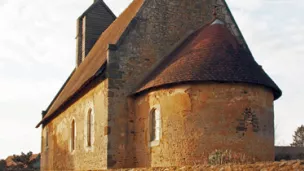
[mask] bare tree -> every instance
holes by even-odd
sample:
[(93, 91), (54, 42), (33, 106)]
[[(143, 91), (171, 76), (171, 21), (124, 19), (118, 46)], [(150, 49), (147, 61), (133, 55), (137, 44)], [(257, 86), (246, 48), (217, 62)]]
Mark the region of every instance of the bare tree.
[(293, 136), (293, 143), (290, 145), (293, 147), (304, 147), (304, 125), (301, 125), (301, 126), (296, 129), (298, 130), (296, 130), (294, 135)]

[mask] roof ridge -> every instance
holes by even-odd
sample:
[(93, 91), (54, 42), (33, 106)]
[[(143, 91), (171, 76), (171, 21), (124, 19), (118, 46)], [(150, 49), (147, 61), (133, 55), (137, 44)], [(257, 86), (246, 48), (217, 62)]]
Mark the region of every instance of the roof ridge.
[(85, 10), (78, 18), (79, 19), (85, 16), (88, 12), (94, 8), (99, 4), (103, 5), (106, 9), (113, 17), (115, 19), (117, 18), (115, 14), (113, 12), (107, 5), (103, 0), (96, 0), (96, 1), (92, 3), (90, 7)]

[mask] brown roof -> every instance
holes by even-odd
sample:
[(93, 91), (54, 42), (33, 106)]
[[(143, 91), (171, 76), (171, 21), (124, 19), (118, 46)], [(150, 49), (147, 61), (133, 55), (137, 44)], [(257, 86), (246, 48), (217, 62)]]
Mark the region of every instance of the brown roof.
[(63, 105), (89, 81), (98, 71), (106, 62), (108, 46), (110, 44), (116, 44), (127, 27), (138, 11), (143, 4), (144, 0), (134, 0), (124, 12), (104, 31), (86, 58), (78, 67), (73, 73), (63, 89), (55, 99), (44, 117), (41, 122), (36, 126), (38, 127), (48, 119)]
[(159, 66), (154, 69), (143, 83), (141, 88), (140, 88), (135, 92), (138, 93), (165, 85), (185, 82), (200, 81), (231, 82), (238, 82), (262, 85), (272, 89), (275, 99), (278, 99), (282, 93), (278, 87), (264, 71), (261, 66), (257, 64), (250, 52), (242, 47), (236, 39), (225, 26), (224, 24), (215, 24), (203, 27), (194, 33), (185, 40), (182, 45), (164, 60)]

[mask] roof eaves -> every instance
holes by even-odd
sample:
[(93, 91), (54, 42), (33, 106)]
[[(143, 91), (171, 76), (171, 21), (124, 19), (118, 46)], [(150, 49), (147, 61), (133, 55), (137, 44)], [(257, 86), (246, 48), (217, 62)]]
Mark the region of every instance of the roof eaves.
[[(149, 89), (156, 87), (164, 86), (170, 84), (193, 81), (203, 81), (232, 82), (246, 83), (262, 85), (265, 87), (269, 87), (273, 92), (275, 100), (281, 95), (281, 91), (265, 71), (261, 71), (257, 66), (258, 65), (249, 51), (242, 46), (240, 44), (235, 37), (227, 28), (217, 25), (212, 25), (205, 31), (204, 27), (194, 34), (188, 38), (190, 41), (183, 44), (169, 55), (173, 57), (164, 57), (165, 61), (161, 61), (153, 70), (150, 75), (147, 75), (142, 83), (141, 87), (136, 91), (134, 95), (137, 95)], [(212, 72), (214, 71), (213, 67), (204, 61), (204, 56), (210, 56), (214, 57), (213, 60), (217, 61), (217, 56), (224, 56), (229, 56), (228, 65), (230, 62), (232, 68), (239, 68), (239, 66), (243, 66), (242, 72), (244, 73), (237, 76), (232, 72), (229, 76), (230, 69), (225, 69), (225, 67), (217, 72)], [(222, 49), (223, 45), (223, 42), (230, 42), (229, 45), (239, 44), (237, 51), (233, 52), (227, 51)], [(194, 54), (187, 56), (187, 54), (192, 54), (186, 49), (190, 49), (190, 52), (196, 50), (197, 48), (202, 49), (211, 49), (213, 53), (208, 53)], [(203, 73), (202, 68), (208, 69), (206, 71), (211, 70), (205, 75), (200, 75)], [(224, 39), (219, 39), (221, 42), (216, 41), (212, 43), (213, 39), (217, 40), (219, 36)], [(190, 63), (189, 57), (193, 57), (195, 63)], [(242, 60), (238, 60), (234, 55), (242, 56)], [(199, 43), (207, 39), (209, 40), (207, 44)], [(220, 55), (215, 55), (219, 49), (222, 50)], [(213, 28), (217, 28), (217, 32), (212, 32)], [(176, 75), (170, 76), (177, 71), (178, 75)], [(194, 64), (196, 69), (197, 70), (192, 71)], [(251, 73), (256, 71), (257, 76)], [(250, 65), (246, 62), (243, 61), (250, 61)], [(226, 66), (223, 62), (221, 66)], [(225, 72), (229, 73), (225, 77)], [(207, 67), (203, 65), (201, 64), (207, 64)], [(246, 65), (250, 66), (248, 70)], [(194, 40), (190, 38), (194, 36)], [(184, 73), (185, 71), (189, 71), (188, 73)], [(218, 32), (221, 31), (221, 34)], [(194, 59), (201, 59), (199, 60)]]
[[(126, 28), (130, 23), (130, 20), (135, 17), (138, 10), (142, 7), (144, 0), (134, 0), (129, 6), (120, 16), (124, 16), (125, 15), (127, 17), (118, 17), (107, 29), (100, 37), (96, 44), (94, 45), (93, 50), (97, 45), (101, 38), (105, 39), (102, 41), (104, 42), (108, 42), (108, 43), (112, 42), (116, 44), (118, 40), (122, 35), (124, 32)], [(94, 73), (89, 73), (91, 72), (86, 73), (85, 77), (80, 82), (76, 82), (78, 84), (82, 83), (80, 84), (78, 89), (78, 85), (70, 85), (71, 86), (76, 86), (75, 92), (70, 93), (70, 92), (63, 94), (62, 98), (62, 102), (58, 103), (58, 105), (56, 105), (56, 101), (61, 98), (61, 93), (62, 93), (66, 92), (64, 90), (60, 93), (58, 97), (50, 108), (48, 112), (37, 126), (38, 127), (43, 123), (44, 123), (57, 116), (63, 105), (64, 106), (69, 101), (71, 97), (75, 97), (75, 94), (79, 93), (82, 89), (88, 82), (90, 83), (94, 77), (97, 72), (97, 76), (101, 73), (94, 69)], [(91, 50), (86, 60), (84, 60), (75, 71), (75, 72), (72, 76), (69, 82), (70, 82), (74, 79), (75, 82), (75, 74), (82, 76), (78, 71), (82, 71), (81, 68), (83, 69), (86, 67), (82, 67), (86, 61), (87, 60), (88, 60), (91, 56), (92, 60), (96, 60), (96, 56), (99, 56), (106, 53), (106, 49), (103, 49), (103, 42), (98, 44), (102, 47), (98, 50), (94, 50), (96, 51), (94, 52)], [(102, 66), (97, 68), (100, 68), (108, 63), (107, 62), (106, 56), (105, 54), (105, 58), (101, 57), (97, 62), (98, 66)], [(114, 38), (109, 38), (109, 35), (114, 36)], [(119, 34), (114, 34), (115, 30)], [(64, 89), (68, 86), (69, 86), (68, 82), (66, 86)], [(120, 31), (119, 29), (124, 29)], [(53, 110), (54, 105), (54, 111), (50, 111)], [(118, 29), (117, 31), (114, 29)], [(119, 37), (115, 38), (119, 35)], [(105, 76), (106, 78), (106, 74), (104, 74)], [(99, 65), (100, 62), (101, 65)], [(107, 33), (106, 35), (104, 34)]]
[(47, 108), (44, 112), (47, 113), (50, 108), (53, 104), (54, 102), (62, 91), (72, 76), (76, 69), (76, 67), (69, 76), (68, 78), (64, 83), (61, 88), (51, 102)]
[(164, 87), (168, 87), (176, 85), (184, 84), (197, 83), (208, 83), (212, 82), (217, 83), (237, 83), (248, 84), (252, 84), (258, 86), (264, 87), (272, 91), (274, 96), (274, 100), (275, 100), (279, 99), (282, 95), (282, 91), (279, 89), (274, 89), (273, 87), (258, 83), (253, 82), (235, 81), (229, 81), (221, 80), (223, 81), (215, 80), (210, 79), (210, 80), (203, 81), (197, 80), (185, 81), (170, 83), (165, 84), (161, 85), (158, 85), (154, 87), (152, 87), (138, 91), (131, 95), (129, 96), (136, 96), (144, 94), (148, 92), (149, 92), (160, 89)]
[[(82, 87), (72, 96), (67, 99), (56, 111), (57, 111), (63, 108), (70, 100), (74, 98), (74, 96), (78, 94), (80, 92), (96, 78), (102, 75), (103, 74), (105, 74), (106, 68), (106, 61), (101, 67), (94, 75), (93, 77), (92, 77), (84, 83)], [(35, 128), (37, 128), (42, 124), (46, 122), (50, 118), (55, 116), (51, 115), (48, 117), (44, 118), (37, 124)], [(72, 73), (69, 78), (61, 89), (58, 93), (56, 97), (57, 97), (65, 86), (68, 81), (71, 77)], [(56, 99), (56, 98), (51, 102), (53, 103)], [(52, 104), (49, 106), (50, 107)]]

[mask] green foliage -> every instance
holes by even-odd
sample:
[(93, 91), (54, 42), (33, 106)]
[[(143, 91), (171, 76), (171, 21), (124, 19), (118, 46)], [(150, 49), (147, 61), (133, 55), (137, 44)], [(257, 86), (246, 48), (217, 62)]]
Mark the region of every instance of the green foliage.
[(248, 157), (244, 154), (232, 152), (231, 150), (216, 150), (210, 154), (208, 158), (208, 163), (212, 165), (220, 165), (230, 163), (235, 163), (240, 164), (256, 162), (254, 158), (250, 158)]
[(290, 145), (293, 147), (304, 147), (304, 125), (300, 125), (302, 126), (298, 127), (293, 136), (293, 143)]
[(13, 159), (11, 159), (15, 162), (19, 162), (27, 165), (30, 163), (30, 159), (33, 153), (31, 151), (29, 152), (26, 154), (25, 155), (22, 151), (21, 155), (13, 155)]
[(209, 155), (208, 159), (208, 163), (212, 165), (219, 165), (224, 163), (225, 160), (226, 162), (226, 159), (228, 156), (229, 151), (226, 150), (226, 151), (215, 150), (214, 152)]
[[(39, 170), (40, 158), (40, 154), (34, 159), (31, 162), (31, 158), (33, 154), (32, 152), (29, 152), (26, 154), (22, 152), (21, 155), (13, 155), (13, 157), (11, 158), (14, 163), (16, 164), (7, 166), (5, 160), (0, 160), (0, 171), (12, 171), (21, 170), (32, 171)], [(38, 167), (37, 169), (37, 165), (38, 163)]]

